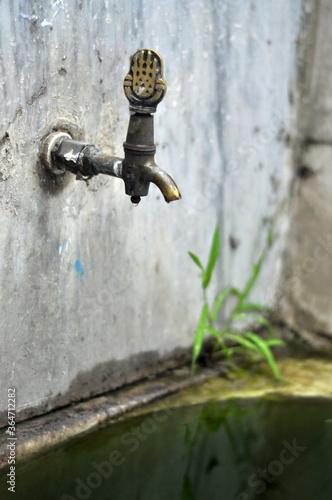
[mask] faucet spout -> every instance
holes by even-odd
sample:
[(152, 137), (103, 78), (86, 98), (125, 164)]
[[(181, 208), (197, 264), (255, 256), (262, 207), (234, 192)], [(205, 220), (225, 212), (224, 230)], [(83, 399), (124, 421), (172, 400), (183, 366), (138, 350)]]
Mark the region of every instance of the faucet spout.
[(176, 184), (170, 175), (166, 173), (166, 172), (156, 165), (150, 171), (147, 175), (147, 180), (155, 184), (159, 188), (163, 195), (166, 202), (169, 203), (173, 201), (180, 200), (181, 198), (181, 194)]

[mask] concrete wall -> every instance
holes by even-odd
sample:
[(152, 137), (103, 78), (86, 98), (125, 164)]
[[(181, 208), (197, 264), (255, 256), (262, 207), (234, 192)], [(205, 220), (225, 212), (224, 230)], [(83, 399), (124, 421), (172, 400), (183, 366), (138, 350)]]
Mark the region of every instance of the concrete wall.
[[(18, 420), (115, 387), (175, 363), (189, 353), (201, 301), (199, 276), (186, 252), (192, 250), (206, 260), (216, 220), (221, 224), (223, 257), (211, 293), (225, 285), (243, 286), (260, 252), (271, 221), (276, 229), (276, 244), (267, 261), (253, 298), (268, 300), (280, 271), (280, 259), (275, 261), (279, 229), (284, 217), (290, 168), (289, 140), (291, 121), (290, 89), (296, 76), (297, 39), (301, 28), (302, 0), (253, 1), (147, 0), (127, 2), (58, 0), (35, 2), (4, 0), (0, 3), (0, 71), (1, 83), (0, 132), (0, 276), (1, 286), (0, 317), (1, 380), (0, 413), (7, 410), (7, 387), (17, 388)], [(128, 104), (121, 89), (131, 54), (142, 47), (151, 47), (163, 55), (168, 92), (155, 117), (158, 164), (176, 179), (184, 200), (166, 205), (155, 186), (137, 208), (132, 207), (121, 180), (99, 176), (86, 185), (69, 175), (58, 185), (48, 179), (37, 161), (40, 140), (50, 127), (65, 122), (75, 136), (94, 143), (106, 152), (121, 156), (128, 123)], [(4, 412), (0, 424), (6, 423)]]
[(285, 245), (284, 278), (281, 287), (284, 291), (280, 306), (282, 316), (289, 326), (296, 330), (309, 349), (324, 352), (332, 352), (332, 316), (331, 312), (332, 294), (332, 223), (331, 195), (332, 187), (332, 177), (331, 173), (332, 159), (332, 63), (330, 55), (332, 40), (331, 26), (332, 20), (332, 4), (327, 0), (317, 2), (307, 2), (305, 29), (301, 32), (297, 89), (295, 94), (294, 105), (297, 110), (297, 136), (294, 136), (293, 151), (293, 171), (294, 179), (291, 192), (290, 223), (287, 237), (289, 244)]

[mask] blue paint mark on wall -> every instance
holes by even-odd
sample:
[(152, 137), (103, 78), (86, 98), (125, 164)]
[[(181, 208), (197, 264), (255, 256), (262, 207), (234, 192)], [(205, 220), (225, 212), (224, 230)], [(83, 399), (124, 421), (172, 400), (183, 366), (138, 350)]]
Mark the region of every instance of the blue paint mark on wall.
[(80, 279), (82, 279), (84, 272), (84, 270), (81, 263), (79, 259), (77, 259), (74, 265), (74, 267), (79, 276)]

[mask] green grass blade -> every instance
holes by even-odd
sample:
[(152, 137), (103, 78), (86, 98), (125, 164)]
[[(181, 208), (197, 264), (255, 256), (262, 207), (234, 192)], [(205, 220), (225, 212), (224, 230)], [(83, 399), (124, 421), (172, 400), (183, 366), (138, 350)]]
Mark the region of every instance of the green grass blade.
[(205, 275), (203, 279), (203, 288), (206, 289), (210, 281), (215, 264), (219, 255), (220, 245), (220, 243), (219, 226), (217, 224), (214, 234), (211, 248), (207, 266), (205, 271)]
[(252, 323), (255, 322), (259, 323), (268, 327), (270, 326), (270, 323), (268, 319), (263, 316), (255, 314), (241, 313), (233, 313), (232, 315), (232, 319), (235, 320), (248, 321)]
[(239, 306), (242, 305), (242, 304), (249, 294), (253, 287), (257, 279), (261, 269), (262, 264), (266, 256), (266, 248), (264, 248), (262, 253), (261, 256), (256, 264), (253, 264), (252, 269), (252, 274), (246, 284), (243, 292), (239, 301)]
[(217, 297), (214, 304), (211, 315), (211, 324), (212, 322), (213, 324), (217, 317), (219, 311), (224, 302), (228, 295), (233, 294), (239, 295), (240, 293), (237, 289), (229, 287), (229, 288), (224, 289)]
[(195, 338), (193, 347), (192, 360), (192, 366), (191, 368), (193, 374), (194, 372), (197, 358), (200, 352), (202, 347), (203, 339), (208, 320), (208, 305), (204, 303), (202, 310), (199, 322), (195, 334)]
[(249, 350), (254, 350), (252, 351), (260, 352), (259, 349), (256, 344), (251, 341), (248, 339), (240, 335), (231, 334), (227, 333), (229, 334), (225, 334), (225, 337), (230, 340), (239, 344)]
[(205, 330), (206, 333), (208, 333), (214, 337), (218, 340), (220, 339), (220, 332), (218, 332), (215, 328), (211, 327), (206, 327)]
[(189, 474), (185, 474), (184, 479), (182, 491), (181, 500), (194, 500), (195, 496), (194, 495), (192, 486), (191, 481), (188, 475)]
[(247, 303), (243, 303), (237, 308), (237, 312), (242, 312), (251, 311), (255, 312), (258, 311), (265, 312), (263, 311), (270, 312), (273, 310), (270, 307), (262, 304), (257, 303), (245, 302)]
[(252, 269), (252, 274), (248, 280), (245, 286), (238, 303), (237, 310), (241, 306), (251, 291), (257, 279), (261, 269), (261, 267), (265, 259), (267, 251), (267, 247), (271, 246), (273, 239), (273, 232), (271, 227), (268, 232), (267, 239), (267, 243), (266, 248), (263, 249), (261, 256), (256, 264), (253, 264)]
[(247, 282), (240, 299), (240, 305), (243, 305), (242, 304), (249, 294), (255, 283), (259, 274), (261, 267), (263, 261), (262, 256), (257, 263), (252, 266), (252, 274), (248, 281)]
[(271, 327), (271, 322), (268, 326), (267, 324), (268, 334), (269, 332), (268, 339), (271, 340), (274, 338), (274, 331), (272, 325)]
[(199, 258), (194, 253), (190, 252), (188, 252), (189, 255), (197, 266), (200, 268), (204, 276), (205, 273), (204, 268)]
[(250, 339), (254, 343), (255, 343), (258, 348), (266, 360), (270, 367), (276, 379), (280, 381), (282, 380), (273, 355), (269, 347), (265, 341), (260, 337), (256, 334), (252, 332), (245, 332), (246, 337)]
[(286, 345), (286, 344), (283, 340), (279, 339), (270, 339), (265, 341), (268, 346), (278, 346), (285, 347)]

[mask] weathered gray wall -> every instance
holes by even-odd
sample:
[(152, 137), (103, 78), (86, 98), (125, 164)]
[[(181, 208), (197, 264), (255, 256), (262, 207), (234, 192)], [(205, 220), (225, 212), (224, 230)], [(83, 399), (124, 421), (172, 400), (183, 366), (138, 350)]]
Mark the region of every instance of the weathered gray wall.
[[(219, 271), (220, 281), (216, 286), (229, 285), (242, 286), (262, 248), (269, 223), (273, 221), (278, 235), (278, 216), (287, 194), (289, 165), (288, 142), (290, 119), (289, 89), (295, 77), (297, 39), (301, 23), (302, 0), (254, 1), (145, 0), (128, 2), (56, 0), (48, 2), (4, 1), (0, 2), (0, 72), (1, 76), (0, 139), (0, 235), (1, 289), (0, 316), (1, 380), (0, 411), (6, 409), (7, 387), (17, 387), (19, 419), (101, 392), (162, 368), (161, 360), (174, 359), (190, 347), (200, 305), (199, 277), (186, 253), (190, 249), (206, 260), (216, 220), (221, 222), (223, 259)], [(45, 176), (37, 161), (39, 142), (51, 125), (65, 119), (73, 123), (76, 134), (115, 155), (121, 155), (129, 116), (122, 86), (131, 53), (148, 46), (163, 54), (168, 92), (155, 117), (158, 164), (176, 178), (184, 199), (166, 206), (155, 186), (136, 209), (124, 193), (122, 181), (99, 176), (87, 186), (70, 175), (64, 184), (55, 187)], [(275, 256), (272, 250), (255, 293), (260, 300), (268, 297)]]
[(294, 105), (297, 110), (297, 136), (294, 136), (293, 161), (294, 180), (292, 184), (289, 226), (285, 248), (284, 282), (281, 282), (282, 298), (280, 305), (281, 315), (288, 325), (297, 331), (310, 349), (332, 353), (332, 310), (332, 214), (331, 203), (332, 181), (331, 169), (332, 163), (332, 63), (331, 54), (332, 34), (331, 30), (332, 16), (332, 3), (328, 0), (307, 2), (305, 28), (302, 33), (298, 60), (299, 64), (297, 91), (295, 93)]

